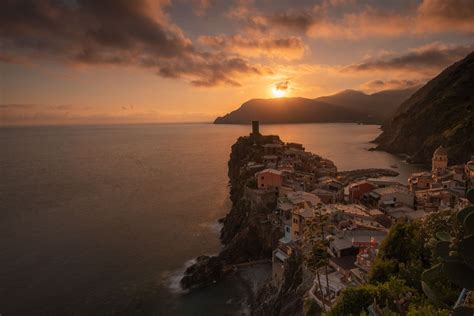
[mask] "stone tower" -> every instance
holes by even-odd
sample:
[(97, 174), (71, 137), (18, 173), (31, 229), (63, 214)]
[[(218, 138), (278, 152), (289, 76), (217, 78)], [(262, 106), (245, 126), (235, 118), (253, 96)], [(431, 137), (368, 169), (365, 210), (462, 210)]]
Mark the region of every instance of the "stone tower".
[(252, 121), (252, 131), (251, 135), (256, 136), (260, 135), (259, 130), (259, 121)]
[(432, 158), (432, 174), (442, 174), (446, 172), (448, 164), (448, 153), (446, 149), (441, 145), (435, 151)]

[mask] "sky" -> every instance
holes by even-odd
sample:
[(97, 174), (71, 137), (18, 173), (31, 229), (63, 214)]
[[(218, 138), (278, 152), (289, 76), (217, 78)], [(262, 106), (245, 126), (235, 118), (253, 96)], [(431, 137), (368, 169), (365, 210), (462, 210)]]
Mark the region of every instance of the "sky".
[(178, 122), (208, 122), (231, 111), (251, 98), (298, 97), (314, 98), (348, 89), (361, 90), (368, 93), (389, 89), (401, 89), (422, 85), (445, 68), (474, 50), (474, 0), (323, 0), (317, 1), (289, 0), (4, 0), (0, 2), (0, 125), (77, 124)]

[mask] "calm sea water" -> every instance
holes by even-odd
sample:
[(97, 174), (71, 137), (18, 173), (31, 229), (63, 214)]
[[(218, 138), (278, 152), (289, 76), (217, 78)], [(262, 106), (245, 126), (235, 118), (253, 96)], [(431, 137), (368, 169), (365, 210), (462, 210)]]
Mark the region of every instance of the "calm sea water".
[[(227, 165), (231, 146), (240, 135), (248, 134), (250, 126), (198, 124), (167, 125), (93, 126), (14, 128), (0, 128), (0, 313), (5, 315), (34, 314), (137, 314), (172, 315), (232, 315), (241, 309), (242, 286), (230, 279), (212, 287), (185, 295), (177, 291), (177, 282), (186, 262), (201, 254), (214, 254), (220, 250), (217, 220), (225, 215), (229, 209)], [(261, 131), (266, 134), (279, 134), (283, 140), (303, 143), (307, 149), (333, 160), (341, 170), (372, 167), (387, 167), (396, 164), (403, 180), (418, 168), (405, 164), (398, 158), (387, 153), (366, 151), (373, 145), (367, 143), (380, 133), (378, 126), (347, 124), (262, 125)]]

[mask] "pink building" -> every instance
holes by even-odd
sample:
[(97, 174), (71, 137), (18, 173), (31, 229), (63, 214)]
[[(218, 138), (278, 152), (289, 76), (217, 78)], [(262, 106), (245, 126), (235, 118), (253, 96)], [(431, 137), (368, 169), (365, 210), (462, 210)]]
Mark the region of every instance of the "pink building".
[(259, 189), (266, 189), (278, 187), (278, 188), (282, 186), (283, 182), (283, 176), (281, 171), (273, 169), (265, 169), (255, 174), (257, 175), (256, 176), (258, 188)]

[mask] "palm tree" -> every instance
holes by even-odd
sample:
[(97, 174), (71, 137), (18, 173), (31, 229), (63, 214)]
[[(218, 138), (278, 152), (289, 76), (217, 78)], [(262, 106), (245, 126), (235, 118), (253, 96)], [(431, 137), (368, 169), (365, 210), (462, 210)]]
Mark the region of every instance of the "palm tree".
[(324, 301), (324, 296), (323, 289), (321, 284), (321, 280), (319, 270), (322, 266), (322, 262), (321, 259), (323, 252), (323, 248), (320, 247), (320, 243), (318, 242), (314, 243), (312, 249), (306, 257), (306, 265), (310, 271), (311, 271), (316, 274), (318, 282), (319, 290), (320, 294), (323, 299), (321, 300), (323, 304), (323, 310), (326, 311), (326, 309)]
[(328, 242), (326, 239), (325, 229), (329, 227), (329, 218), (322, 213), (322, 206), (320, 203), (316, 208), (317, 213), (315, 217), (307, 223), (304, 236), (306, 240), (306, 243), (311, 245), (309, 252), (307, 265), (312, 271), (316, 273), (321, 294), (324, 299), (324, 295), (320, 280), (319, 268), (323, 267), (325, 268), (326, 288), (326, 294), (329, 295), (328, 261), (329, 257), (327, 250)]

